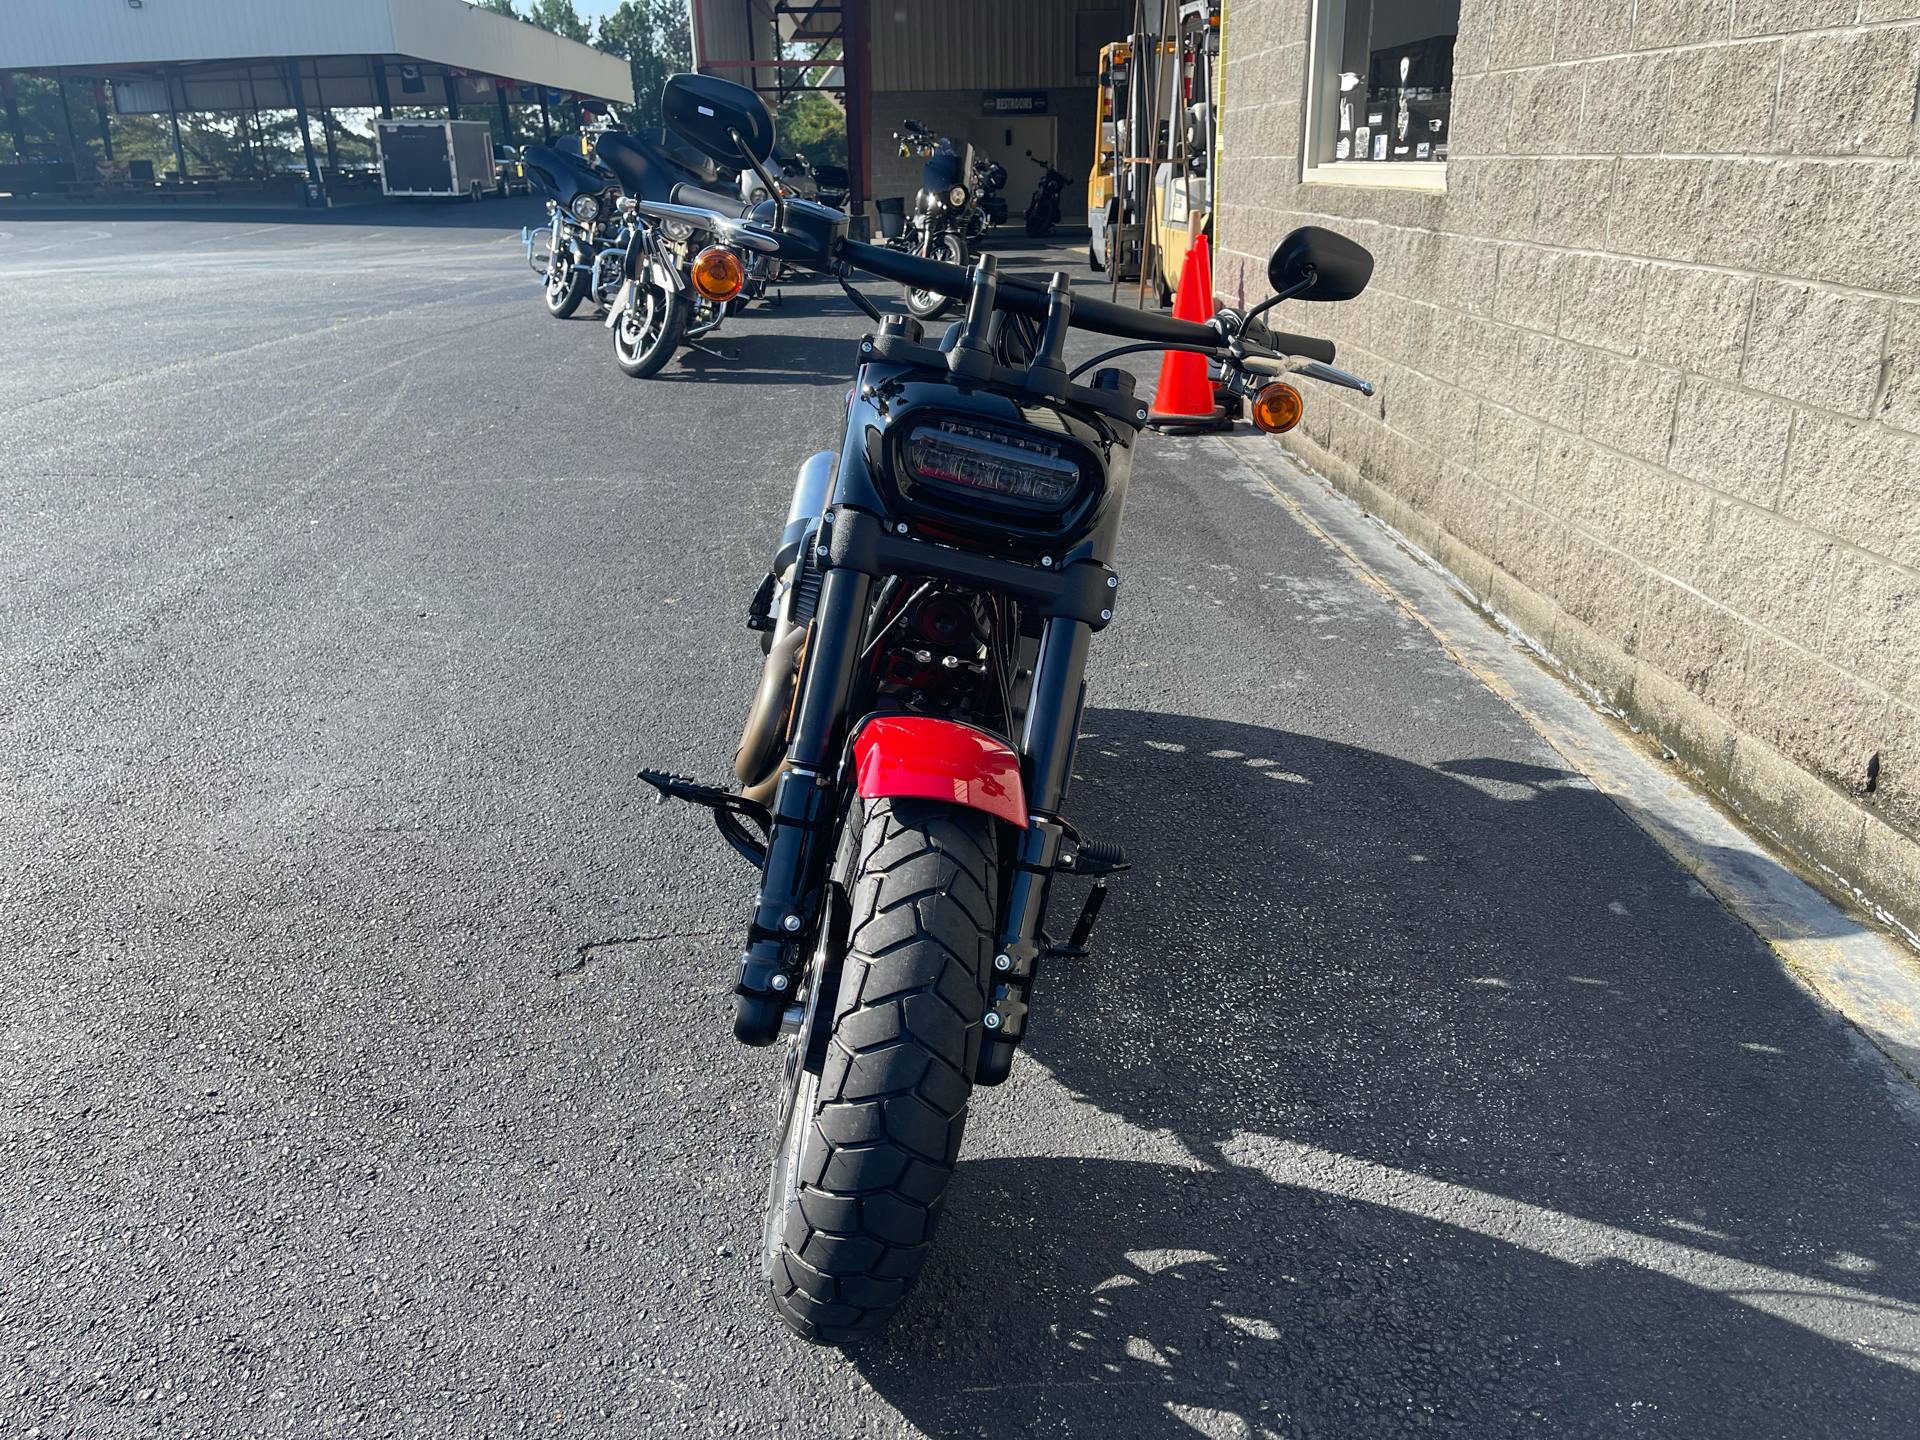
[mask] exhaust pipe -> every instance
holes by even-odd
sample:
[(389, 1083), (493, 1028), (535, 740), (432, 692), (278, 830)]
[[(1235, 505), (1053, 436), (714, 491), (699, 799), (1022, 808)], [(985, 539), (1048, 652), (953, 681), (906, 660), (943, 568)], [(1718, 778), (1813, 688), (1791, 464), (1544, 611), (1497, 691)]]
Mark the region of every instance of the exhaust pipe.
[(793, 590), (801, 568), (801, 547), (826, 508), (837, 467), (837, 455), (829, 450), (815, 453), (800, 467), (772, 571), (778, 585), (773, 611), (775, 626), (756, 693), (736, 752), (735, 773), (749, 797), (770, 791), (784, 760), (794, 694), (803, 660), (809, 615), (794, 615)]

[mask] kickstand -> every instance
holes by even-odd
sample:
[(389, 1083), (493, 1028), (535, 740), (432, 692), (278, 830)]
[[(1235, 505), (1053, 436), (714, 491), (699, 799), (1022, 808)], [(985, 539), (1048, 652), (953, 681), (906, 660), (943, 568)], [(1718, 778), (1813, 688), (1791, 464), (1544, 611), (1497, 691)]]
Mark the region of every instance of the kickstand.
[(1062, 944), (1049, 944), (1045, 950), (1046, 955), (1062, 958), (1085, 958), (1089, 953), (1087, 944), (1106, 897), (1109, 882), (1104, 875), (1095, 880), (1068, 941)]
[(734, 361), (739, 359), (739, 350), (728, 353), (695, 341), (684, 342), (686, 348), (700, 352), (721, 360)]

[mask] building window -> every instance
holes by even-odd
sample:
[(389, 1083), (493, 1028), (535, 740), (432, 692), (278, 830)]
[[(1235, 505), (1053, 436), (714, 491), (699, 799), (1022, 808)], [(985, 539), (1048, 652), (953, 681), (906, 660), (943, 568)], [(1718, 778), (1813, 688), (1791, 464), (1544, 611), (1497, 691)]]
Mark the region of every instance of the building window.
[[(1458, 26), (1459, 0), (1321, 0), (1314, 13), (1314, 94), (1309, 107), (1306, 165), (1310, 178), (1368, 183), (1367, 167), (1392, 167), (1375, 173), (1383, 183), (1406, 174), (1404, 166), (1441, 167), (1448, 153), (1454, 49)], [(1414, 173), (1409, 177), (1424, 188), (1442, 172)]]

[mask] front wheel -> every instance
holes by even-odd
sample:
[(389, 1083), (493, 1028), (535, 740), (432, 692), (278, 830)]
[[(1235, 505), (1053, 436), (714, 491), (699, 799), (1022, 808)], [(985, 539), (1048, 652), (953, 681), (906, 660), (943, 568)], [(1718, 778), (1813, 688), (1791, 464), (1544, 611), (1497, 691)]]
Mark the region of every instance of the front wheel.
[[(788, 1063), (766, 1219), (763, 1272), (776, 1313), (802, 1338), (830, 1345), (870, 1335), (885, 1325), (911, 1288), (926, 1258), (959, 1150), (983, 1030), (998, 877), (994, 822), (979, 812), (936, 802), (880, 799), (852, 818), (836, 876), (847, 898), (844, 960), (834, 963), (832, 926), (815, 956), (805, 1020), (788, 1043)], [(831, 1025), (823, 1043), (812, 1021), (817, 1006)]]
[(586, 295), (590, 277), (589, 272), (575, 268), (572, 255), (566, 247), (556, 247), (551, 257), (545, 285), (545, 301), (550, 314), (559, 319), (569, 318), (579, 306)]
[[(923, 322), (941, 317), (954, 302), (951, 298), (936, 292), (907, 287), (905, 291), (906, 306), (911, 314)], [(965, 244), (958, 235), (948, 231), (934, 235), (928, 244), (927, 257), (964, 268), (968, 263)]]
[(676, 351), (686, 327), (689, 307), (681, 293), (670, 295), (652, 285), (635, 280), (630, 300), (612, 325), (616, 363), (624, 373), (634, 378), (649, 378), (661, 369)]

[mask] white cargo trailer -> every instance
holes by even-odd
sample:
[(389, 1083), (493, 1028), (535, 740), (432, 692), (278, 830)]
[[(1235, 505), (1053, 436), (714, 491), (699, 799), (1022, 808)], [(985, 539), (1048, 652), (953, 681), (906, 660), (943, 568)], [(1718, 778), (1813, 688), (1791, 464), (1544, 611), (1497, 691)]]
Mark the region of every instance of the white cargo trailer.
[(381, 120), (376, 122), (383, 193), (389, 196), (450, 196), (476, 198), (497, 188), (491, 126), (485, 121), (457, 121)]

